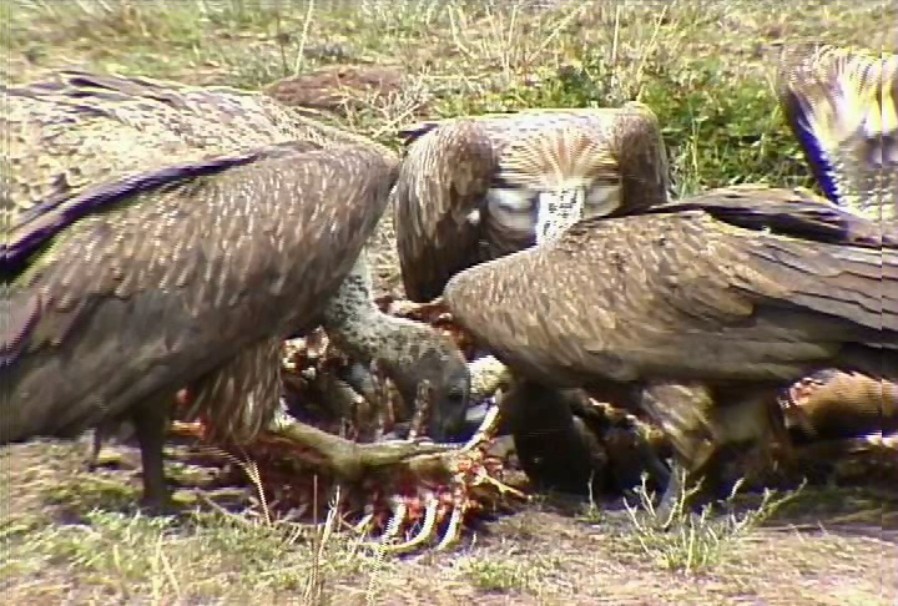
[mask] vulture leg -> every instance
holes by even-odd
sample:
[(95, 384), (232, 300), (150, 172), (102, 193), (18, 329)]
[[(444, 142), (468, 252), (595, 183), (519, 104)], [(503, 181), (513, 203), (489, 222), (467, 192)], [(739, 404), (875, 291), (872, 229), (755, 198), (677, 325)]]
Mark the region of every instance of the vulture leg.
[(671, 472), (671, 480), (658, 508), (659, 519), (668, 519), (675, 508), (697, 505), (710, 495), (718, 494), (721, 486), (708, 484), (720, 475), (714, 472), (723, 462), (723, 448), (740, 444), (749, 444), (757, 449), (759, 456), (750, 460), (750, 472), (756, 472), (770, 460), (772, 439), (785, 444), (784, 428), (772, 389), (762, 387), (755, 391), (732, 393), (712, 389), (702, 383), (671, 383), (660, 382), (647, 385), (643, 392), (642, 404), (669, 437), (674, 450), (674, 461)]
[(163, 451), (169, 415), (169, 405), (173, 397), (169, 392), (148, 400), (134, 411), (131, 416), (141, 453), (143, 485), (143, 497), (141, 503), (147, 510), (155, 514), (163, 514), (171, 511), (173, 506), (164, 473)]
[(552, 489), (585, 496), (601, 490), (608, 463), (607, 454), (597, 438), (573, 412), (573, 401), (579, 392), (549, 388), (528, 380), (517, 380), (502, 400), (501, 412), (513, 437), (516, 451), (522, 467), (530, 480), (541, 489)]
[(123, 443), (128, 441), (135, 435), (135, 430), (132, 423), (126, 419), (124, 420), (114, 419), (112, 420), (107, 420), (99, 424), (93, 431), (91, 448), (86, 465), (87, 471), (91, 472), (95, 471), (99, 464), (99, 456), (105, 442), (116, 441), (114, 442)]

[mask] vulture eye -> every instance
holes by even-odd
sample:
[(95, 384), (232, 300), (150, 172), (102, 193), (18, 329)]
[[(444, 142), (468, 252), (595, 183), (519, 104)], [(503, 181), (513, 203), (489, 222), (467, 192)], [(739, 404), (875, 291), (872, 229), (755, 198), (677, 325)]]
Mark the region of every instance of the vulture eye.
[(520, 233), (528, 233), (533, 231), (536, 217), (537, 196), (527, 190), (494, 187), (487, 193), (487, 206), (489, 214), (494, 221), (505, 229)]
[(592, 185), (587, 192), (585, 203), (585, 214), (588, 216), (602, 216), (607, 215), (613, 212), (621, 205), (622, 197), (622, 188), (620, 182), (616, 181), (604, 181), (598, 182)]
[(536, 197), (531, 192), (508, 188), (491, 188), (488, 194), (488, 201), (491, 211), (519, 213), (529, 213), (534, 210), (536, 203)]

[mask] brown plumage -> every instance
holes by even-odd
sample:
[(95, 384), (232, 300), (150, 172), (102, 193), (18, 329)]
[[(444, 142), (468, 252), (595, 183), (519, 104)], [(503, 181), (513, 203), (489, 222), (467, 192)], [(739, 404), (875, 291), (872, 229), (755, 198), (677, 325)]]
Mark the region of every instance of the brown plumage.
[[(583, 219), (555, 241), (460, 272), (447, 285), (444, 297), (456, 320), (515, 371), (551, 387), (608, 386), (631, 389), (634, 404), (647, 409), (672, 438), (679, 462), (693, 474), (703, 471), (725, 443), (763, 438), (776, 428), (775, 391), (819, 368), (842, 367), (877, 377), (898, 377), (898, 235), (803, 193), (757, 187), (741, 187), (714, 191), (632, 217)], [(741, 414), (731, 410), (721, 420), (718, 407), (743, 407)]]
[(161, 440), (168, 406), (179, 388), (191, 387), (195, 408), (224, 439), (246, 441), (268, 423), (279, 401), (279, 341), (321, 323), (360, 360), (382, 359), (407, 397), (425, 379), (436, 393), (433, 428), (440, 436), (462, 422), (470, 379), (463, 358), (451, 342), (424, 325), (387, 316), (374, 306), (363, 248), (384, 210), (396, 173), (398, 159), (380, 146), (294, 116), (266, 97), (227, 89), (195, 89), (170, 83), (68, 72), (49, 82), (6, 90), (10, 110), (1, 126), (11, 143), (12, 204), (5, 207), (4, 272), (9, 279), (1, 309), (7, 321), (2, 347), (2, 378), (11, 396), (3, 399), (0, 444), (41, 435), (69, 437), (108, 419), (131, 418), (141, 444), (146, 497), (154, 507), (167, 503), (161, 464)]
[(805, 437), (813, 439), (833, 439), (854, 437), (877, 431), (882, 434), (898, 433), (898, 383), (879, 379), (861, 374), (833, 369), (826, 369), (803, 378), (789, 388), (781, 398), (787, 424)]
[(394, 219), (403, 283), (409, 299), (426, 302), (439, 296), (448, 279), (463, 268), (521, 249), (554, 236), (581, 216), (618, 216), (665, 201), (668, 187), (667, 158), (656, 117), (643, 104), (629, 103), (618, 109), (588, 109), (530, 110), (512, 114), (469, 117), (428, 124), (406, 133), (409, 143), (394, 192)]

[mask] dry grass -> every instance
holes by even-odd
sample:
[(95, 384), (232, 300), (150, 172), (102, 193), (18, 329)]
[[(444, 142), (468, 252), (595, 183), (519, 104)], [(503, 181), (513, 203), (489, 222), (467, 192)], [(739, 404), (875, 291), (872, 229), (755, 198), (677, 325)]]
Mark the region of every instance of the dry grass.
[[(306, 74), (335, 63), (398, 69), (405, 82), (398, 92), (379, 96), (369, 91), (324, 118), (396, 146), (395, 127), (419, 118), (531, 107), (603, 105), (637, 98), (651, 105), (662, 120), (680, 191), (744, 181), (807, 185), (807, 174), (772, 99), (771, 77), (783, 45), (820, 41), (898, 46), (898, 7), (884, 0), (775, 3), (770, 0), (723, 0), (544, 2), (433, 0), (278, 1), (224, 0), (14, 0), (3, 4), (1, 39), (8, 58), (0, 67), (4, 80), (23, 81), (64, 66), (259, 89), (278, 79)], [(128, 471), (89, 475), (78, 471), (83, 452), (73, 446), (42, 442), (3, 450), (0, 590), (11, 603), (275, 603), (444, 603), (783, 604), (894, 604), (898, 598), (896, 531), (885, 530), (884, 501), (840, 491), (805, 492), (767, 521), (765, 506), (719, 519), (686, 519), (672, 532), (664, 533), (638, 515), (600, 503), (580, 515), (547, 502), (485, 526), (461, 552), (395, 560), (364, 548), (352, 534), (329, 532), (330, 525), (298, 526), (230, 515), (204, 506), (180, 521), (149, 520), (130, 510), (136, 483)], [(379, 241), (381, 288), (396, 286), (388, 223)], [(832, 518), (835, 506), (844, 506), (841, 522)]]

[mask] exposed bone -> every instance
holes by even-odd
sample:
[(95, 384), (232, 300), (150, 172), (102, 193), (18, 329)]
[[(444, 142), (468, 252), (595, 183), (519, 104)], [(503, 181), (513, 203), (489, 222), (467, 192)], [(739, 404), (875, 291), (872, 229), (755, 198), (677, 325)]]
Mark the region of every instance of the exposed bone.
[(493, 356), (488, 355), (469, 363), (468, 367), (471, 374), (471, 401), (476, 403), (492, 396), (501, 388), (507, 388), (511, 380), (511, 374), (508, 368)]
[(463, 514), (461, 510), (456, 508), (451, 513), (448, 525), (443, 537), (435, 547), (438, 551), (447, 549), (459, 541), (461, 535), (461, 531), (463, 518)]
[(386, 527), (381, 538), (382, 542), (385, 543), (398, 535), (406, 516), (408, 507), (406, 503), (402, 501), (398, 501), (394, 509), (394, 513)]

